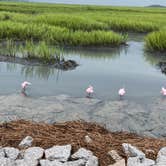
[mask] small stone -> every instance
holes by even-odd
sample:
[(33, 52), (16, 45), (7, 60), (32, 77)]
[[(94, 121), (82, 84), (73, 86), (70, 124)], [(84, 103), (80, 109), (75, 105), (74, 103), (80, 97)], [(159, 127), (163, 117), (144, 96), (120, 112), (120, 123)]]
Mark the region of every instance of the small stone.
[(75, 161), (71, 161), (64, 163), (64, 165), (62, 166), (85, 166), (86, 160), (82, 159), (80, 159)]
[(5, 155), (8, 159), (9, 158), (13, 160), (16, 160), (19, 154), (19, 150), (15, 148), (11, 147), (7, 147), (3, 148), (3, 149), (5, 153)]
[(92, 143), (92, 139), (87, 135), (85, 137), (85, 142), (88, 143)]
[(5, 157), (5, 153), (3, 148), (1, 146), (0, 149), (0, 158), (1, 158)]
[(150, 159), (138, 157), (129, 157), (127, 161), (127, 166), (153, 166), (155, 163), (156, 162)]
[(46, 159), (52, 160), (56, 160), (64, 162), (66, 162), (70, 156), (71, 152), (71, 145), (66, 145), (64, 146), (54, 146), (51, 148), (45, 150), (45, 153)]
[(115, 163), (111, 165), (108, 166), (125, 166), (125, 161), (126, 160), (122, 159), (120, 160)]
[(15, 166), (15, 164), (14, 160), (13, 160), (9, 158), (0, 158), (0, 166)]
[(43, 166), (64, 166), (63, 163), (60, 162), (56, 160), (52, 161), (46, 160), (42, 159), (44, 160), (40, 160), (40, 165)]
[(37, 160), (42, 158), (44, 153), (44, 149), (39, 147), (31, 147), (26, 150), (25, 151), (24, 155), (24, 159), (30, 159)]
[(71, 156), (73, 159), (83, 159), (88, 160), (92, 155), (93, 157), (93, 153), (89, 150), (84, 149), (86, 148), (81, 148)]
[(156, 161), (156, 166), (165, 166), (166, 164), (166, 147), (163, 147), (163, 149), (162, 147), (158, 153)]
[(38, 165), (38, 161), (36, 160), (30, 159), (32, 160), (21, 159), (20, 160), (16, 160), (15, 163), (16, 166), (37, 166)]
[(24, 157), (25, 150), (20, 150), (20, 152), (18, 156), (18, 159), (23, 159)]
[(26, 148), (31, 146), (33, 141), (33, 138), (30, 136), (25, 137), (20, 143), (19, 146), (21, 148)]
[(98, 158), (95, 156), (90, 156), (85, 166), (98, 166)]
[(108, 156), (109, 154), (116, 162), (122, 159), (121, 155), (120, 157), (119, 154), (116, 152), (118, 151), (112, 150), (108, 152)]
[(145, 154), (137, 148), (133, 146), (130, 144), (123, 143), (122, 146), (124, 151), (126, 155), (129, 155), (129, 157), (137, 157), (137, 156), (145, 158)]

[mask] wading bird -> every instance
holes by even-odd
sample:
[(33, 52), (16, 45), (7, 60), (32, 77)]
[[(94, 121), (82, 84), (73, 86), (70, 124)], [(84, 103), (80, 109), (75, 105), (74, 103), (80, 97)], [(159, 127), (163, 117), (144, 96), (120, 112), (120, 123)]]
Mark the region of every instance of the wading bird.
[(30, 84), (32, 83), (25, 81), (21, 84), (22, 90), (22, 92), (25, 92), (28, 85), (32, 85)]
[(160, 93), (164, 96), (166, 96), (166, 88), (162, 87)]
[(122, 88), (120, 89), (119, 89), (118, 93), (120, 97), (120, 99), (124, 96), (126, 92), (125, 89), (126, 88)]
[(87, 96), (88, 97), (92, 97), (93, 93), (94, 93), (93, 86), (90, 85), (86, 90)]

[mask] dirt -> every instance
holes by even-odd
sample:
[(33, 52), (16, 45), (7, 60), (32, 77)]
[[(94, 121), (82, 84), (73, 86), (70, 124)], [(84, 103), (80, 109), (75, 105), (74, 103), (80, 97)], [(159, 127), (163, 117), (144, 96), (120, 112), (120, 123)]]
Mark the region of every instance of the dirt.
[(59, 69), (64, 70), (71, 70), (75, 69), (78, 65), (74, 60), (65, 60), (59, 63), (58, 61), (57, 63), (55, 59), (54, 59), (49, 62), (47, 62), (47, 63), (40, 59), (36, 58), (25, 58), (10, 56), (6, 56), (0, 55), (0, 62), (7, 62), (19, 64), (23, 65), (36, 66), (45, 66)]
[[(7, 123), (2, 123), (0, 126), (0, 146), (9, 146), (18, 147), (18, 145), (23, 138), (28, 135), (32, 136), (34, 139), (33, 146), (39, 146), (44, 148), (48, 148), (54, 145), (60, 145), (71, 144), (73, 148), (72, 152), (74, 152), (80, 148), (80, 147), (84, 147), (92, 151), (98, 157), (101, 166), (107, 166), (110, 164), (114, 163), (114, 160), (108, 156), (108, 150), (117, 150), (122, 157), (127, 158), (123, 152), (122, 147), (122, 143), (130, 143), (135, 146), (136, 146), (144, 152), (148, 158), (155, 159), (160, 148), (166, 145), (166, 139), (159, 139), (144, 137), (137, 136), (136, 134), (132, 134), (125, 132), (111, 132), (107, 130), (103, 127), (95, 123), (90, 123), (83, 121), (74, 121), (62, 123), (58, 123), (52, 124), (32, 122), (33, 121), (17, 120), (19, 121), (14, 121)], [(84, 138), (87, 134), (93, 141), (87, 144)], [(148, 151), (152, 149), (154, 151)]]

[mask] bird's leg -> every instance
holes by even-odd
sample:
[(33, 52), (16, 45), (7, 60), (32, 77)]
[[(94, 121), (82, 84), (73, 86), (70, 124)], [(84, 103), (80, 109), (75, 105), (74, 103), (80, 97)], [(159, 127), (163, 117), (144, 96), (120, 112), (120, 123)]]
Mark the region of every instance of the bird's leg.
[(85, 97), (90, 98), (90, 93), (87, 93), (87, 96)]
[(23, 93), (25, 93), (25, 87), (23, 87), (21, 91)]

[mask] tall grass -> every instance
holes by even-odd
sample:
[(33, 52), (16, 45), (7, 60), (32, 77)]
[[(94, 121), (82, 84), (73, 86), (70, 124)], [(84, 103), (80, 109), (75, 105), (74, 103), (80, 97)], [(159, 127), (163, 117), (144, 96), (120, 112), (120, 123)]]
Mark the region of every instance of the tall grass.
[(140, 33), (148, 32), (157, 31), (162, 28), (166, 27), (166, 10), (159, 8), (140, 8), (118, 7), (103, 6), (73, 5), (42, 4), (38, 3), (17, 3), (13, 2), (9, 3), (4, 2), (0, 2), (0, 38), (2, 39), (11, 38), (15, 40), (23, 40), (44, 41), (51, 44), (62, 45), (86, 46), (97, 45), (102, 45), (116, 46), (125, 43), (126, 37), (120, 34), (114, 33), (111, 30), (118, 32), (142, 32)]
[(50, 62), (55, 63), (56, 56), (59, 57), (59, 51), (58, 53), (57, 49), (50, 47), (43, 41), (42, 41), (37, 44), (36, 44), (32, 41), (26, 41), (25, 44), (25, 46), (20, 45), (19, 50), (24, 58), (34, 59), (35, 58), (41, 60), (46, 63)]
[(109, 32), (105, 31), (93, 31), (89, 32), (83, 31), (71, 31), (66, 28), (51, 26), (44, 24), (39, 25), (35, 24), (29, 24), (17, 23), (9, 21), (2, 21), (0, 25), (0, 37), (1, 39), (10, 38), (17, 40), (25, 40), (30, 39), (36, 41), (43, 40), (51, 44), (68, 45), (77, 45), (81, 46), (96, 45), (107, 45), (116, 46), (125, 43), (126, 39), (127, 38), (123, 36), (110, 31)]
[(63, 27), (65, 27), (69, 29), (74, 31), (79, 30), (87, 31), (96, 30), (101, 30), (108, 29), (108, 26), (105, 24), (101, 22), (97, 21), (93, 19), (87, 18), (80, 16), (73, 15), (59, 14), (43, 14), (38, 16), (32, 21), (36, 23), (40, 23), (42, 22), (49, 25), (53, 25)]
[(15, 57), (17, 52), (17, 48), (14, 42), (10, 39), (8, 39), (6, 43), (6, 48), (5, 52), (7, 56), (10, 56)]
[[(64, 27), (70, 30), (76, 31), (77, 30), (87, 31), (96, 30), (110, 30), (110, 29), (118, 31), (144, 32), (150, 32), (158, 29), (162, 27), (166, 26), (166, 11), (161, 8), (143, 8), (111, 7), (107, 7), (76, 5), (57, 5), (53, 4), (51, 5), (47, 4), (25, 3), (8, 3), (0, 2), (0, 20), (9, 20), (14, 22), (31, 23), (39, 24), (43, 23), (49, 25)], [(30, 10), (27, 14), (26, 10)], [(35, 14), (33, 13), (35, 10)]]
[(151, 51), (158, 51), (162, 52), (166, 51), (166, 30), (164, 29), (162, 30), (150, 33), (146, 38), (145, 40), (146, 46), (147, 49)]
[(41, 41), (38, 43), (33, 42), (32, 40), (26, 41), (25, 42), (25, 43), (20, 42), (16, 42), (11, 39), (7, 39), (5, 43), (4, 45), (3, 43), (3, 48), (1, 45), (0, 51), (1, 55), (8, 56), (25, 58), (30, 59), (36, 59), (40, 61), (42, 61), (42, 63), (49, 63), (53, 64), (59, 62), (63, 59), (63, 56), (61, 56), (61, 53), (59, 49), (55, 47), (48, 46), (46, 42), (42, 41)]
[(76, 45), (85, 46), (91, 45), (96, 46), (94, 45), (101, 46), (117, 46), (125, 43), (128, 36), (124, 35), (123, 36), (113, 32), (109, 31), (110, 32), (105, 31), (101, 31), (97, 30), (99, 31), (94, 31), (88, 32), (78, 31), (74, 32), (72, 36), (71, 37), (71, 45), (78, 46)]

